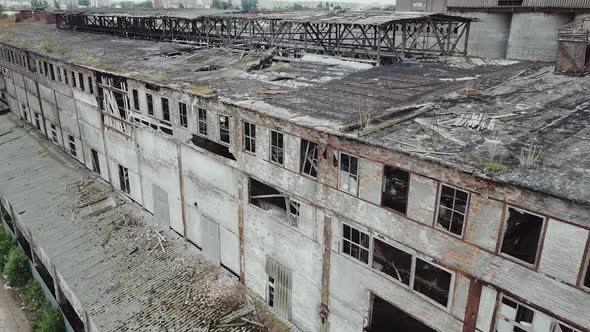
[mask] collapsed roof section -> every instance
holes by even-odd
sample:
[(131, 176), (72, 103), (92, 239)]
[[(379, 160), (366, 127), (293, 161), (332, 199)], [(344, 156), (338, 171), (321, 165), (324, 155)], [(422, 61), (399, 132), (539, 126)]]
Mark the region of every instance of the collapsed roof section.
[(473, 19), (445, 14), (364, 12), (328, 13), (214, 13), (188, 18), (176, 16), (132, 16), (124, 14), (76, 13), (77, 12), (57, 13), (57, 28), (81, 31), (107, 33), (142, 39), (187, 41), (203, 45), (245, 50), (267, 49), (284, 56), (299, 57), (304, 53), (313, 53), (347, 58), (377, 64), (397, 63), (407, 57), (460, 54), (466, 54), (470, 23)]

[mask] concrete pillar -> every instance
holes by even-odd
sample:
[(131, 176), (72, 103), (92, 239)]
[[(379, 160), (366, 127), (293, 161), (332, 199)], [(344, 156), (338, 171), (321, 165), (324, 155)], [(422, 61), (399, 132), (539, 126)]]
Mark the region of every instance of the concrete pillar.
[(573, 15), (566, 13), (514, 13), (512, 19), (507, 54), (508, 59), (537, 61), (552, 62), (556, 61), (558, 44), (558, 32), (561, 27), (574, 19)]
[(462, 16), (477, 18), (480, 22), (472, 22), (469, 35), (468, 55), (494, 59), (504, 59), (506, 54), (512, 15), (511, 13), (496, 13), (474, 12), (463, 13)]

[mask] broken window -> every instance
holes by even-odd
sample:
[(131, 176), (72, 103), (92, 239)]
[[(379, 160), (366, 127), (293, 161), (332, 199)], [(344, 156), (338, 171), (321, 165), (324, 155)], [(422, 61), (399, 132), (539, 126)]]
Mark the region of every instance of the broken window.
[(370, 238), (369, 235), (358, 230), (343, 223), (343, 235), (342, 252), (362, 262), (367, 264), (369, 260), (369, 242)]
[(89, 76), (88, 79), (88, 84), (89, 92), (90, 94), (94, 94), (94, 89), (92, 79), (93, 78)]
[(273, 162), (282, 165), (284, 164), (284, 137), (282, 133), (272, 130), (271, 131), (270, 154), (271, 158), (269, 159)]
[(250, 183), (249, 187), (250, 193), (250, 203), (264, 210), (271, 211), (275, 211), (277, 215), (284, 215), (287, 209), (288, 197), (276, 189), (265, 184), (250, 177)]
[(342, 152), (340, 153), (339, 178), (339, 189), (345, 191), (354, 195), (356, 195), (358, 191), (358, 157), (356, 157)]
[(367, 332), (386, 332), (397, 331), (420, 332), (435, 332), (435, 330), (429, 327), (415, 318), (375, 295), (371, 294), (372, 301), (370, 317), (370, 323)]
[(77, 87), (76, 78), (75, 72), (73, 71), (72, 70), (71, 75), (72, 86), (75, 88)]
[(205, 136), (207, 136), (207, 114), (205, 109), (199, 108), (198, 109), (198, 134)]
[(169, 102), (167, 98), (161, 97), (162, 111), (162, 119), (165, 121), (170, 121), (170, 115), (169, 106)]
[(303, 139), (301, 140), (300, 161), (300, 172), (315, 178), (317, 177), (318, 165), (318, 151), (319, 149), (318, 144), (313, 142)]
[(443, 184), (441, 185), (437, 220), (437, 225), (451, 233), (459, 236), (463, 235), (464, 224), (468, 199), (468, 193), (464, 191)]
[(56, 127), (54, 124), (50, 124), (51, 131), (51, 135), (53, 142), (57, 144), (58, 143), (58, 139)]
[(581, 331), (570, 327), (560, 322), (556, 321), (554, 321), (553, 326), (551, 332), (581, 332)]
[(289, 217), (291, 225), (292, 226), (297, 227), (298, 225), (300, 214), (300, 203), (291, 199), (289, 199)]
[(402, 283), (409, 286), (412, 266), (412, 255), (405, 252), (377, 239), (374, 239), (372, 268), (387, 274)]
[(501, 253), (508, 255), (523, 261), (529, 264), (535, 264), (536, 260), (544, 222), (544, 218), (512, 207), (508, 207), (508, 216), (506, 222), (501, 249)]
[(153, 116), (154, 112), (153, 103), (153, 98), (151, 94), (146, 93), (147, 107), (147, 109), (148, 115)]
[(72, 135), (68, 135), (69, 146), (70, 154), (75, 157), (77, 157), (77, 153), (75, 139)]
[(414, 290), (424, 295), (447, 308), (449, 298), (450, 288), (451, 288), (452, 274), (445, 270), (419, 258), (416, 258), (415, 274), (413, 286)]
[(79, 82), (80, 90), (84, 91), (85, 90), (84, 81), (84, 77), (82, 73), (78, 73)]
[(97, 150), (91, 149), (92, 161), (92, 167), (93, 171), (99, 174), (101, 174), (100, 168), (99, 157)]
[(496, 330), (498, 332), (524, 332), (533, 331), (532, 326), (535, 312), (529, 308), (513, 300), (503, 297), (499, 312), (499, 319), (497, 323)]
[(54, 67), (52, 64), (49, 64), (49, 68), (50, 78), (51, 80), (55, 80), (55, 76)]
[(120, 165), (118, 165), (119, 178), (120, 190), (128, 194), (130, 194), (130, 190), (129, 173), (127, 168)]
[(268, 275), (267, 288), (267, 304), (271, 307), (275, 306), (274, 305), (274, 304), (275, 282), (273, 277), (269, 276)]
[(192, 135), (192, 139), (191, 141), (193, 144), (218, 155), (235, 161), (236, 159), (234, 155), (229, 151), (229, 146), (225, 145), (219, 143), (197, 135)]
[(136, 89), (132, 89), (133, 105), (135, 110), (139, 111), (139, 100), (138, 91)]
[(256, 153), (256, 128), (255, 124), (248, 122), (244, 121), (244, 147), (245, 151), (252, 153)]
[(230, 131), (229, 116), (219, 114), (219, 141), (227, 144), (230, 144)]
[(188, 123), (187, 106), (185, 103), (179, 102), (179, 114), (180, 126), (186, 128), (188, 127)]
[(409, 183), (409, 173), (400, 169), (386, 165), (384, 168), (384, 176), (382, 188), (382, 196), (381, 205), (395, 210), (404, 214), (405, 214), (407, 210)]

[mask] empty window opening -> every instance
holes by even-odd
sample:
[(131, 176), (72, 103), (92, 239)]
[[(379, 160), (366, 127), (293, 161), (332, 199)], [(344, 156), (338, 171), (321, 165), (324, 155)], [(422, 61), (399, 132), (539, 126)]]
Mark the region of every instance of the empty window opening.
[(416, 291), (424, 295), (447, 308), (451, 287), (452, 275), (451, 273), (440, 268), (419, 258), (416, 258), (415, 274), (413, 288)]
[(272, 130), (271, 131), (270, 153), (270, 157), (271, 162), (278, 163), (276, 164), (283, 165), (284, 163), (284, 136), (282, 133)]
[(85, 90), (84, 81), (84, 77), (82, 73), (78, 73), (79, 83), (80, 88), (83, 92)]
[(317, 177), (318, 167), (318, 151), (319, 149), (318, 144), (313, 142), (303, 139), (301, 140), (300, 159), (300, 172), (315, 178)]
[(64, 82), (66, 85), (70, 85), (69, 84), (68, 74), (66, 69), (63, 69), (63, 74)]
[(245, 151), (252, 153), (256, 153), (256, 128), (255, 124), (248, 122), (244, 122), (244, 147)]
[(340, 153), (339, 164), (339, 189), (345, 191), (354, 195), (356, 195), (358, 191), (358, 157), (353, 156), (345, 153)]
[(512, 207), (508, 207), (507, 218), (501, 248), (501, 252), (530, 264), (535, 265), (544, 222), (544, 218), (518, 209)]
[(590, 252), (589, 254), (588, 252), (587, 257), (588, 255), (585, 270), (585, 276), (582, 282), (582, 285), (585, 287), (590, 289)]
[(268, 275), (267, 288), (267, 303), (270, 307), (274, 307), (275, 289), (275, 281), (273, 277), (269, 276)]
[(436, 332), (436, 331), (389, 303), (375, 295), (372, 295), (371, 311), (370, 316), (371, 317), (369, 326), (367, 330), (369, 332), (381, 332), (400, 331), (423, 332)]
[(406, 214), (407, 209), (409, 185), (409, 173), (400, 169), (386, 165), (384, 168), (384, 178), (382, 188), (382, 196), (381, 205), (395, 210), (404, 214)]
[(343, 223), (343, 233), (342, 252), (364, 263), (368, 263), (369, 259), (369, 235), (358, 230)]
[(75, 139), (72, 135), (68, 135), (68, 139), (69, 145), (70, 154), (75, 157), (77, 157), (77, 153)]
[(36, 113), (34, 113), (35, 125), (38, 131), (41, 131), (41, 124), (40, 117), (39, 113), (34, 112)]
[(88, 77), (88, 86), (90, 94), (94, 94), (94, 88), (93, 84), (92, 77)]
[(179, 118), (180, 126), (186, 128), (188, 127), (188, 123), (187, 106), (185, 103), (179, 102)]
[(199, 108), (198, 109), (198, 134), (199, 134), (206, 137), (207, 135), (207, 113), (205, 109)]
[(138, 91), (136, 89), (132, 89), (133, 105), (135, 110), (139, 111), (139, 98)]
[(402, 283), (409, 286), (412, 268), (412, 255), (374, 238), (373, 249), (373, 255), (372, 268), (387, 274)]
[(463, 235), (464, 224), (468, 199), (469, 196), (467, 192), (443, 184), (441, 185), (437, 220), (437, 225), (449, 232), (459, 236)]
[(153, 98), (151, 94), (147, 94), (146, 92), (147, 107), (148, 115), (153, 116), (154, 112), (153, 103)]
[(235, 156), (229, 151), (229, 146), (218, 143), (197, 135), (192, 135), (192, 139), (191, 142), (195, 145), (225, 158), (232, 160), (236, 160)]
[(32, 251), (32, 256), (35, 263), (34, 265), (35, 269), (38, 273), (52, 295), (55, 296), (55, 290), (53, 278), (48, 271), (43, 263), (35, 252), (36, 251)]
[(75, 88), (77, 87), (76, 76), (74, 70), (73, 72), (72, 70), (71, 75), (72, 86)]
[(227, 144), (230, 144), (230, 130), (229, 117), (225, 115), (219, 115), (219, 141)]
[(165, 121), (170, 121), (170, 115), (169, 106), (169, 102), (167, 98), (162, 97), (161, 99), (162, 109), (162, 119)]
[(164, 126), (160, 126), (160, 131), (168, 135), (172, 136), (173, 134), (173, 130), (169, 128)]
[(266, 211), (270, 211), (279, 216), (283, 216), (286, 214), (288, 201), (288, 196), (287, 196), (274, 188), (252, 178), (251, 177), (249, 182), (250, 200), (250, 204), (254, 205)]
[(61, 68), (57, 67), (56, 68), (57, 76), (57, 80), (60, 82), (62, 82), (62, 76), (61, 74), (62, 72)]
[(51, 63), (49, 66), (50, 79), (53, 80), (55, 80), (55, 76), (54, 67)]
[(120, 190), (128, 194), (130, 194), (130, 190), (129, 173), (127, 168), (120, 165), (118, 165), (119, 177)]
[(53, 142), (57, 144), (58, 143), (58, 139), (56, 127), (54, 124), (50, 124), (51, 131), (51, 135)]
[(98, 151), (91, 149), (92, 161), (92, 167), (93, 171), (101, 175), (100, 166)]

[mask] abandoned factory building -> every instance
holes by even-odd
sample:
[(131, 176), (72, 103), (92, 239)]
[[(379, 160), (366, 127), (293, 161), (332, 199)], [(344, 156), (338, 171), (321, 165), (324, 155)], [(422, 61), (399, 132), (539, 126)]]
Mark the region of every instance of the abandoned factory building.
[[(575, 36), (585, 31), (586, 39), (559, 39), (560, 54), (576, 54), (555, 64), (467, 58), (470, 27), (478, 21), (453, 15), (422, 13), (176, 13), (172, 16), (66, 12), (56, 14), (55, 24), (24, 22), (9, 26), (0, 41), (0, 98), (11, 110), (0, 118), (2, 217), (25, 246), (61, 304), (73, 330), (98, 331), (153, 330), (223, 330), (260, 327), (250, 309), (258, 301), (289, 329), (307, 331), (590, 332), (590, 141), (590, 76), (561, 74), (588, 70), (587, 23), (576, 24)], [(247, 295), (237, 308), (232, 292)], [(230, 322), (242, 314), (240, 324)]]

